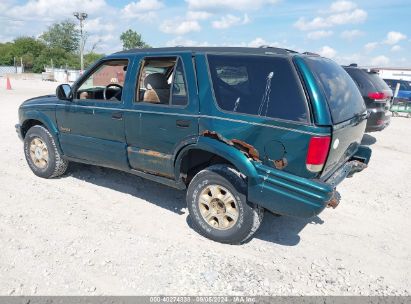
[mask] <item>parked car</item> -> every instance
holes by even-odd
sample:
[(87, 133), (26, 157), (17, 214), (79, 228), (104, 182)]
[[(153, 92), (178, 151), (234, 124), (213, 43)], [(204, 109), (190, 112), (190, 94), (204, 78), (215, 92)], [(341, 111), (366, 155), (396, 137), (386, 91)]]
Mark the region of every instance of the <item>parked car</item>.
[(398, 94), (394, 100), (401, 101), (411, 102), (411, 85), (409, 81), (404, 80), (388, 79), (384, 79), (384, 80), (391, 89), (394, 93), (395, 92), (397, 84), (399, 83), (400, 85), (399, 89)]
[(66, 84), (58, 86), (55, 96), (44, 96), (25, 101), (19, 108), (19, 123), (15, 128), (24, 142), (24, 153), (29, 166), (36, 176), (51, 178), (64, 174), (70, 161), (98, 165), (125, 171), (175, 188), (187, 190), (186, 200), (193, 225), (200, 233), (215, 241), (235, 244), (244, 242), (254, 234), (260, 225), (265, 209), (277, 214), (308, 218), (318, 214), (327, 206), (336, 207), (341, 199), (335, 187), (343, 180), (364, 169), (370, 160), (371, 150), (360, 144), (366, 125), (366, 109), (362, 98), (354, 82), (342, 68), (331, 60), (275, 48), (185, 48), (180, 47), (123, 51), (105, 57), (84, 73), (72, 87)]
[(358, 68), (356, 64), (353, 64), (349, 66), (344, 66), (344, 68), (353, 79), (361, 93), (365, 102), (369, 116), (367, 122), (366, 132), (381, 131), (387, 127), (390, 123), (391, 114), (389, 110), (391, 105), (393, 94), (392, 90), (388, 86), (379, 76), (375, 71)]

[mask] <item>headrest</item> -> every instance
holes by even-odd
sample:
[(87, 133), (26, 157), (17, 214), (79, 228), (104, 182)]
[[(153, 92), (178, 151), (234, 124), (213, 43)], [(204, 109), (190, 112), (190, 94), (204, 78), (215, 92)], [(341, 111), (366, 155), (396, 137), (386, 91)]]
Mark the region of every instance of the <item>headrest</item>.
[(146, 88), (149, 88), (148, 84), (149, 85), (150, 85), (152, 89), (168, 89), (169, 87), (166, 77), (163, 74), (159, 73), (155, 73), (147, 75), (144, 81), (144, 84)]

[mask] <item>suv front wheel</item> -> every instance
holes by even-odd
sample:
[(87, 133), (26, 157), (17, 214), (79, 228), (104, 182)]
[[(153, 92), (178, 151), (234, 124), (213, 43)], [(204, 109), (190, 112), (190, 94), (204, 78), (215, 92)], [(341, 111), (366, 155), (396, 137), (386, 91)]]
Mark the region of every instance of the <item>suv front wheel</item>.
[(258, 229), (262, 221), (264, 209), (258, 206), (248, 203), (246, 197), (247, 186), (243, 176), (236, 170), (226, 165), (219, 164), (208, 167), (196, 174), (189, 185), (187, 192), (187, 203), (191, 218), (196, 229), (203, 235), (208, 238), (222, 243), (237, 244), (243, 243), (251, 237)]
[(61, 158), (61, 156), (57, 148), (55, 140), (50, 133), (45, 127), (38, 125), (29, 128), (24, 139), (24, 151), (26, 160), (29, 166), (35, 175), (45, 178), (52, 178), (64, 174), (68, 166), (68, 161)]

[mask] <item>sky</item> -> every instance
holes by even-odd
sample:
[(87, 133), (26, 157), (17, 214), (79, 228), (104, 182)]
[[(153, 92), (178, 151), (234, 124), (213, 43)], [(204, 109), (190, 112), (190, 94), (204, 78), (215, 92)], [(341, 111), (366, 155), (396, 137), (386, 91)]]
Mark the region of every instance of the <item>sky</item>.
[(255, 47), (266, 45), (288, 48), (301, 52), (310, 51), (335, 60), (341, 64), (357, 63), (363, 66), (411, 67), (411, 0), (401, 0), (326, 1), (318, 0), (305, 1), (289, 0), (135, 0), (137, 1), (113, 0), (0, 0), (0, 42), (10, 41), (20, 36), (32, 36), (37, 37), (53, 23), (68, 19), (78, 22), (73, 16), (74, 10), (89, 13), (84, 25), (88, 35), (86, 46), (86, 51), (96, 47), (95, 51), (107, 54), (121, 50), (122, 46), (119, 37), (122, 32), (130, 28), (142, 34), (143, 40), (154, 47), (171, 46), (246, 46)]

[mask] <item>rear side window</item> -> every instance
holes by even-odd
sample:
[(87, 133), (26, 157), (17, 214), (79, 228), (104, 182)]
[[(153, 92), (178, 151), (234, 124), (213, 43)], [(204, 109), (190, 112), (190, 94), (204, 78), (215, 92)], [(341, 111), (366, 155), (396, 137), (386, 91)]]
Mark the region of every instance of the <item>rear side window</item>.
[(136, 88), (136, 102), (142, 102), (154, 104), (177, 106), (184, 106), (188, 104), (187, 88), (182, 60), (177, 57), (149, 57), (144, 60), (141, 67)]
[(261, 116), (301, 122), (308, 122), (308, 116), (306, 100), (298, 79), (289, 61), (285, 58), (263, 56), (225, 55), (208, 55), (209, 67), (216, 99), (220, 108), (227, 111)]
[(356, 115), (365, 111), (365, 106), (364, 101), (356, 85), (351, 77), (347, 74), (343, 68), (333, 61), (322, 57), (306, 57), (305, 60), (321, 85), (327, 100), (331, 113), (333, 121), (336, 124), (348, 120)]

